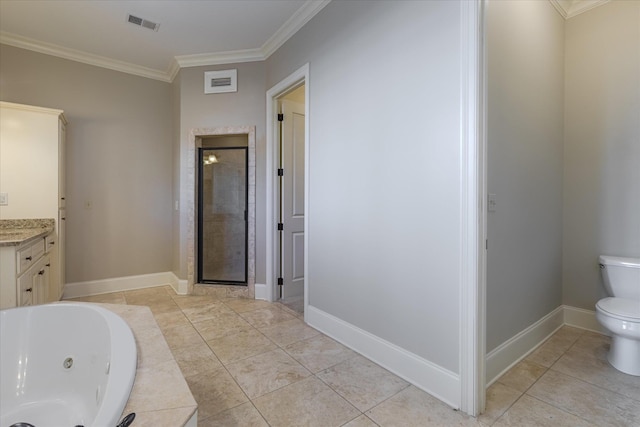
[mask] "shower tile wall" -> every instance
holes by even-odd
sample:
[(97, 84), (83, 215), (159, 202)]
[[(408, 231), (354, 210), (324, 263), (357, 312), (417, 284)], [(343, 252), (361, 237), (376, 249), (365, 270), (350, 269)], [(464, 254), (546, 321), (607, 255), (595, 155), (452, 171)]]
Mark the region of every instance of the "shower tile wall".
[(246, 281), (245, 270), (246, 233), (244, 216), (246, 203), (245, 198), (246, 178), (245, 151), (236, 150), (222, 150), (215, 153), (219, 158), (219, 162), (204, 166), (203, 193), (204, 214), (203, 221), (203, 279), (210, 280)]

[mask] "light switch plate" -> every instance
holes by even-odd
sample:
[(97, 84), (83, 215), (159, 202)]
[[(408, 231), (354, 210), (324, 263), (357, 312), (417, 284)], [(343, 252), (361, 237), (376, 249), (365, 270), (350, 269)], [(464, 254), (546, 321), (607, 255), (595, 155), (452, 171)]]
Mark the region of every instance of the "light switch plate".
[(0, 206), (8, 206), (8, 193), (0, 193)]
[(497, 202), (496, 198), (496, 194), (490, 193), (488, 195), (488, 212), (495, 212), (496, 210)]

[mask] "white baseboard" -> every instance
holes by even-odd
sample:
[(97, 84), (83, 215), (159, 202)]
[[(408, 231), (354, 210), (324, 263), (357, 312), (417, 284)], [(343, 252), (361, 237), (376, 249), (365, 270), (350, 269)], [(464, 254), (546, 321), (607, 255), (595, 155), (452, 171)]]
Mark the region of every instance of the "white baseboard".
[(459, 375), (454, 373), (372, 334), (312, 306), (308, 306), (305, 310), (305, 319), (308, 324), (368, 358), (414, 385), (455, 408), (459, 408), (461, 399)]
[(269, 293), (266, 284), (255, 283), (255, 299), (258, 300), (264, 300), (269, 301)]
[(63, 299), (75, 298), (114, 292), (160, 286), (165, 285), (171, 285), (175, 290), (179, 281), (173, 272), (162, 272), (149, 274), (132, 276), (112, 278), (100, 280), (81, 282), (67, 283), (64, 288)]
[(549, 337), (564, 324), (564, 314), (563, 306), (561, 306), (502, 344), (487, 354), (486, 361), (486, 369), (487, 387), (497, 380), (499, 377), (525, 357)]
[(568, 306), (563, 306), (564, 310), (564, 323), (567, 325), (576, 327), (607, 335), (611, 334), (601, 326), (597, 320), (595, 311)]
[(178, 295), (187, 295), (188, 293), (188, 282), (186, 279), (184, 280), (179, 279), (173, 272), (169, 272), (170, 276), (171, 276), (171, 280), (170, 284), (174, 290)]

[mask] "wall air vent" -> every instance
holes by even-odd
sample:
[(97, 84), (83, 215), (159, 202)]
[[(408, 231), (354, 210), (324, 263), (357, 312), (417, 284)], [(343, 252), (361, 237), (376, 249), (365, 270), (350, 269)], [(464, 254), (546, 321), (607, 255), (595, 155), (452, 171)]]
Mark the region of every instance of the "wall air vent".
[(237, 69), (230, 69), (232, 70), (210, 71), (204, 73), (204, 93), (207, 94), (216, 93), (237, 92)]
[(145, 28), (155, 31), (158, 31), (160, 24), (141, 18), (130, 14), (128, 14), (127, 17), (127, 22)]

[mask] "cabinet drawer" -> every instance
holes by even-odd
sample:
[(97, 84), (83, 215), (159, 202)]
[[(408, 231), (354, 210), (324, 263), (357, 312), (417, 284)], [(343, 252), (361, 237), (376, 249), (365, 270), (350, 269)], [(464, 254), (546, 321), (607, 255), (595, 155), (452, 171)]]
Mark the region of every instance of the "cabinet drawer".
[(47, 253), (54, 248), (57, 244), (57, 237), (55, 233), (53, 233), (45, 237), (44, 242), (44, 249), (45, 253)]
[(33, 263), (34, 259), (32, 255), (32, 249), (31, 245), (21, 249), (16, 252), (17, 258), (18, 274), (20, 274), (26, 270)]
[(33, 305), (34, 285), (34, 276), (31, 274), (25, 274), (20, 278), (18, 280), (18, 306), (22, 306)]
[(45, 250), (44, 239), (40, 238), (35, 242), (31, 245), (31, 255), (33, 260), (35, 261), (37, 260), (44, 254)]

